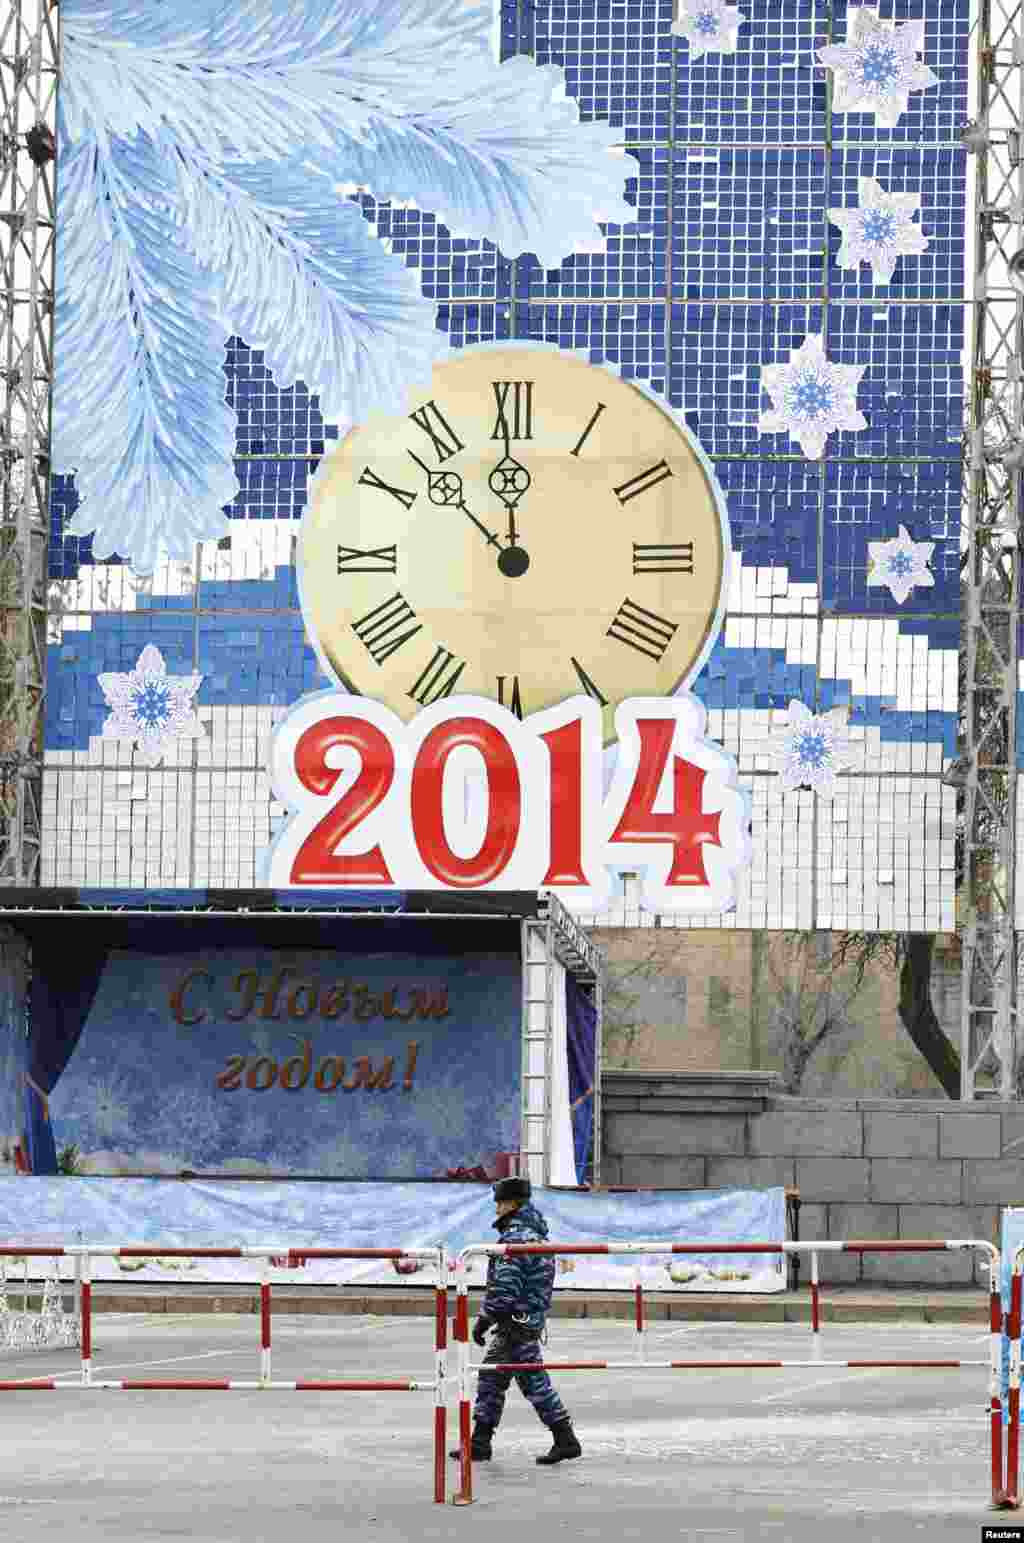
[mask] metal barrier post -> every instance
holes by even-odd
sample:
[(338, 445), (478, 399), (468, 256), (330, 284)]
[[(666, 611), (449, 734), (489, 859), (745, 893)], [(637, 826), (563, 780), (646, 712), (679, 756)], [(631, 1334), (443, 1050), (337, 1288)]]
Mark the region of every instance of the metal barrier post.
[(447, 1470), (446, 1465), (447, 1417), (446, 1391), (448, 1328), (448, 1255), (444, 1243), (438, 1246), (438, 1274), (435, 1292), (435, 1405), (434, 1442), (435, 1503), (444, 1504), (446, 1500)]
[(91, 1259), (88, 1251), (81, 1254), (81, 1378), (83, 1386), (91, 1386), (92, 1376), (92, 1306)]
[(261, 1268), (260, 1301), (261, 1309), (261, 1330), (260, 1383), (261, 1388), (266, 1388), (271, 1380), (271, 1301), (270, 1268), (269, 1259), (264, 1259)]
[(469, 1329), (467, 1263), (464, 1250), (458, 1255), (455, 1268), (457, 1296), (454, 1333), (458, 1351), (459, 1438), (461, 1471), (460, 1476), (460, 1488), (453, 1498), (453, 1504), (458, 1506), (472, 1504), (471, 1415), (469, 1397)]
[(638, 1260), (635, 1270), (635, 1283), (634, 1287), (635, 1307), (635, 1325), (637, 1337), (636, 1341), (638, 1361), (643, 1364), (644, 1356), (644, 1332), (645, 1326), (643, 1292), (640, 1261)]
[(1011, 1298), (1006, 1330), (1009, 1342), (1007, 1466), (1005, 1486), (1007, 1505), (1013, 1507), (1020, 1505), (1019, 1459), (1020, 1445), (1020, 1396), (1022, 1305), (1022, 1252), (1019, 1248), (1014, 1254), (1011, 1279)]

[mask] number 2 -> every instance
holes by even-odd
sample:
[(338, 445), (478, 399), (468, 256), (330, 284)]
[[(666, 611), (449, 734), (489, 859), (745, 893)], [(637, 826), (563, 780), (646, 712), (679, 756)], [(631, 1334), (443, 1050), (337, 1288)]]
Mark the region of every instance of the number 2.
[(335, 851), (342, 839), (364, 821), (386, 798), (394, 778), (394, 754), (388, 739), (375, 725), (355, 717), (329, 717), (309, 726), (298, 739), (293, 757), (297, 777), (307, 791), (326, 797), (331, 793), (341, 773), (325, 763), (330, 750), (353, 747), (360, 756), (361, 766), (355, 782), (318, 822), (303, 843), (292, 862), (291, 882), (298, 885), (391, 884), (391, 874), (379, 844), (364, 853), (340, 855)]

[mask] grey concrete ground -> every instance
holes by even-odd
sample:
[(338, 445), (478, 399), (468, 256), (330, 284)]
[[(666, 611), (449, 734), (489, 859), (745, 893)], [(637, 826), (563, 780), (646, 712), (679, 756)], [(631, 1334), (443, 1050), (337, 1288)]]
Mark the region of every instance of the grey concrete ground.
[[(9, 1538), (30, 1543), (60, 1536), (84, 1543), (179, 1537), (198, 1543), (333, 1543), (478, 1538), (485, 1543), (567, 1540), (721, 1543), (774, 1539), (781, 1543), (900, 1543), (909, 1538), (979, 1541), (988, 1512), (987, 1373), (983, 1366), (951, 1371), (850, 1370), (813, 1366), (776, 1371), (563, 1373), (556, 1378), (585, 1448), (582, 1460), (547, 1469), (535, 1467), (547, 1435), (514, 1387), (490, 1464), (475, 1466), (477, 1504), (467, 1509), (432, 1504), (432, 1394), (37, 1391), (0, 1394), (0, 1512)], [(255, 1377), (259, 1318), (221, 1314), (175, 1315), (98, 1316), (94, 1333), (95, 1375), (103, 1377)], [(274, 1318), (275, 1377), (431, 1376), (430, 1321), (398, 1316)], [(811, 1335), (802, 1324), (662, 1323), (651, 1326), (647, 1356), (671, 1359), (809, 1357)], [(989, 1336), (978, 1324), (829, 1324), (821, 1350), (826, 1357), (985, 1358)], [(563, 1320), (551, 1325), (549, 1358), (632, 1358), (635, 1335), (623, 1321)], [(77, 1351), (46, 1351), (0, 1356), (2, 1378), (77, 1377)]]

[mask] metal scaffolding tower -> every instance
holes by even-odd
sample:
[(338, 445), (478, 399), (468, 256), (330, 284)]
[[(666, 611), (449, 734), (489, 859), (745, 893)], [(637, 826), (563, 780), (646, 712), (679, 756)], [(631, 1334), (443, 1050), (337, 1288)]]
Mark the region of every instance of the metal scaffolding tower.
[(961, 1040), (961, 1097), (968, 1100), (986, 1092), (1011, 1099), (1021, 1094), (1018, 1048), (1015, 877), (1017, 794), (1017, 696), (1019, 651), (1021, 478), (1024, 467), (1024, 177), (1024, 6), (1020, 0), (978, 0), (974, 52), (978, 115), (964, 132), (964, 143), (976, 158), (972, 301), (973, 321), (968, 398), (964, 560), (961, 723), (963, 755), (945, 779), (961, 787), (963, 796), (961, 930), (963, 949)]
[(52, 0), (3, 0), (0, 15), (0, 251), (3, 279), (3, 308), (0, 314), (0, 729), (0, 886), (29, 886), (39, 882), (44, 681), (46, 649), (46, 555), (49, 518), (49, 460), (54, 278), (55, 174), (55, 111), (59, 54), (59, 18)]

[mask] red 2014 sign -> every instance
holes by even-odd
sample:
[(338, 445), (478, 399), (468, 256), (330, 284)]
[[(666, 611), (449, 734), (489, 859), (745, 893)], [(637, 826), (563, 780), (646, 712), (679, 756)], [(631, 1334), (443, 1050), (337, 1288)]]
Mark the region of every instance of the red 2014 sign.
[(735, 875), (748, 859), (748, 816), (731, 757), (703, 738), (705, 712), (693, 696), (630, 699), (616, 709), (617, 754), (607, 794), (600, 708), (583, 695), (523, 720), (485, 698), (453, 696), (431, 705), (407, 724), (379, 703), (332, 689), (299, 702), (277, 730), (271, 755), (274, 794), (292, 813), (270, 854), (266, 879), (274, 887), (551, 890), (575, 910), (601, 910), (610, 896), (612, 870), (645, 869), (644, 903), (655, 910), (726, 911), (735, 903)]

